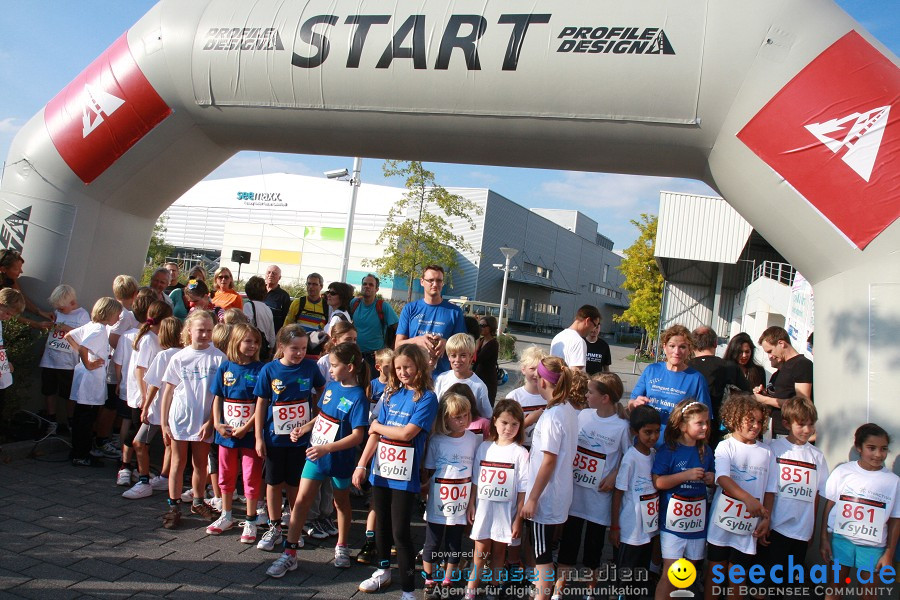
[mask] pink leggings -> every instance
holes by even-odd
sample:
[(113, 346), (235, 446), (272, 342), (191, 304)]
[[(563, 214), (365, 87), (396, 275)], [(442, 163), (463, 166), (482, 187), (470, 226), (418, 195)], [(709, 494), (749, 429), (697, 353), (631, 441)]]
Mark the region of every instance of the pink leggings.
[(238, 457), (240, 456), (244, 485), (244, 496), (259, 499), (262, 486), (262, 471), (264, 460), (257, 455), (255, 448), (229, 448), (219, 445), (219, 485), (223, 494), (230, 494), (235, 490), (238, 471)]

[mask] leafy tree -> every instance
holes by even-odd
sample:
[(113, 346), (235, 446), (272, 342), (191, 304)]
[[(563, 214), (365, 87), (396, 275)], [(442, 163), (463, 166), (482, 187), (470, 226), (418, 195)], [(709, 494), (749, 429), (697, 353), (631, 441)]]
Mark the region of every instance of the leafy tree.
[(640, 221), (630, 220), (638, 228), (640, 235), (630, 247), (624, 251), (625, 255), (618, 268), (625, 277), (622, 287), (630, 292), (630, 306), (620, 315), (614, 315), (614, 320), (643, 328), (648, 332), (648, 346), (657, 329), (660, 317), (663, 285), (663, 279), (654, 257), (655, 244), (658, 220), (658, 216), (641, 213)]
[(391, 208), (384, 228), (376, 241), (387, 246), (382, 257), (364, 261), (365, 265), (375, 268), (379, 273), (395, 277), (404, 276), (408, 278), (408, 302), (412, 297), (412, 283), (423, 267), (429, 264), (440, 264), (445, 268), (449, 284), (452, 273), (457, 266), (456, 253), (464, 251), (474, 252), (474, 248), (466, 242), (461, 234), (454, 233), (448, 219), (459, 219), (471, 229), (475, 229), (473, 215), (480, 215), (483, 211), (477, 204), (461, 196), (449, 193), (446, 189), (436, 184), (434, 173), (424, 168), (421, 162), (389, 160), (383, 166), (385, 177), (400, 176), (405, 178), (407, 191), (401, 200)]
[(154, 226), (149, 245), (147, 256), (147, 265), (159, 267), (165, 262), (166, 258), (172, 255), (175, 249), (172, 245), (166, 243), (164, 237), (166, 230), (166, 217), (161, 215)]

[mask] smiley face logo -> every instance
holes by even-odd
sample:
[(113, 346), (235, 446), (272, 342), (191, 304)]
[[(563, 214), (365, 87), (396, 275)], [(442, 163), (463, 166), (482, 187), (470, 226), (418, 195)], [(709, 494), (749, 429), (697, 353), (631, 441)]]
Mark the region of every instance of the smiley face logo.
[(670, 582), (675, 588), (683, 589), (688, 587), (693, 584), (696, 578), (696, 568), (689, 560), (682, 558), (671, 565), (667, 573)]
[(223, 375), (223, 384), (228, 387), (230, 387), (234, 385), (236, 381), (234, 374), (230, 371), (226, 371)]
[(279, 379), (273, 379), (271, 383), (271, 388), (275, 394), (281, 394), (285, 390), (285, 386), (283, 382)]

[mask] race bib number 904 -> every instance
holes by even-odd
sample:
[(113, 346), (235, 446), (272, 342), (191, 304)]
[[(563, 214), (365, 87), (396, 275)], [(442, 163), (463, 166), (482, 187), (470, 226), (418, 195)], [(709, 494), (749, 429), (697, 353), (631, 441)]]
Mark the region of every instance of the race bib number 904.
[(471, 484), (471, 478), (454, 479), (442, 478), (435, 478), (433, 482), (433, 488), (432, 493), (436, 493), (439, 508), (442, 514), (447, 517), (452, 517), (464, 513), (468, 508)]

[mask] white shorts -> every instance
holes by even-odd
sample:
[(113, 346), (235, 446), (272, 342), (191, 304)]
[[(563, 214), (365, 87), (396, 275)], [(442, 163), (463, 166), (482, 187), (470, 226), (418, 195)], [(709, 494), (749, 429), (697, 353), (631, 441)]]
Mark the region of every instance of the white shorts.
[(682, 538), (674, 534), (663, 531), (660, 534), (660, 541), (662, 557), (664, 559), (676, 560), (682, 558), (686, 558), (689, 560), (703, 560), (706, 555), (706, 538), (690, 539)]

